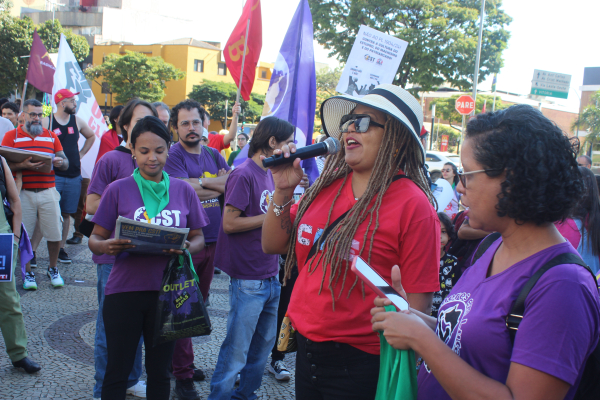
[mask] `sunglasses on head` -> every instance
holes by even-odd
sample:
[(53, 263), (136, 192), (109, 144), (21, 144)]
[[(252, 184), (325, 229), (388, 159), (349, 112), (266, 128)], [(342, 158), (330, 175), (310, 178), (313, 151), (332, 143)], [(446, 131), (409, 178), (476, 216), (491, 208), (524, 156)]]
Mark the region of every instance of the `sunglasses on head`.
[(348, 132), (348, 128), (354, 124), (354, 128), (356, 133), (363, 133), (367, 132), (370, 126), (374, 126), (384, 128), (384, 125), (378, 123), (371, 120), (371, 116), (364, 114), (349, 114), (342, 117), (340, 123), (340, 132), (344, 133)]

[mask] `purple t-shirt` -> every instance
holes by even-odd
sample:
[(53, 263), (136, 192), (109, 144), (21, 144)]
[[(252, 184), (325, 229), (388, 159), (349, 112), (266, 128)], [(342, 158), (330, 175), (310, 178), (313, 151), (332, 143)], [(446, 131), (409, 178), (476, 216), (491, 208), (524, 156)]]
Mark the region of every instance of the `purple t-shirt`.
[[(105, 288), (105, 295), (124, 292), (141, 291), (156, 291), (160, 290), (163, 272), (170, 258), (169, 254), (164, 256), (131, 254), (124, 252), (116, 257), (115, 261)], [(128, 177), (114, 182), (109, 185), (102, 197), (97, 211), (92, 221), (110, 231), (113, 238), (117, 218), (121, 216), (139, 221), (146, 222), (143, 216), (145, 209), (143, 201), (137, 185), (133, 177)], [(175, 179), (170, 179), (169, 196), (169, 202), (158, 216), (151, 219), (151, 223), (168, 227), (187, 228), (191, 230), (199, 229), (207, 225), (209, 221), (194, 190), (188, 183)]]
[[(169, 151), (169, 157), (165, 165), (164, 170), (171, 176), (175, 178), (216, 178), (219, 170), (224, 168), (228, 171), (231, 169), (217, 150), (211, 149), (215, 158), (208, 152), (203, 148), (200, 154), (193, 154), (186, 151), (180, 143), (173, 144)], [(211, 223), (203, 230), (206, 243), (211, 243), (216, 242), (221, 222), (221, 212), (218, 198), (207, 200), (201, 202)], [(216, 157), (217, 163), (215, 164)]]
[[(262, 227), (253, 230), (226, 235), (221, 226), (219, 232), (214, 265), (222, 270), (232, 277), (238, 279), (258, 280), (269, 278), (278, 274), (278, 255), (268, 255), (263, 252), (261, 243)], [(267, 212), (274, 190), (274, 182), (270, 171), (264, 171), (250, 158), (245, 161), (231, 173), (226, 183), (225, 192), (225, 204), (230, 205), (242, 211), (241, 217), (251, 217), (264, 214)]]
[[(137, 166), (136, 161), (131, 156), (131, 152), (125, 152), (118, 150), (113, 150), (106, 153), (95, 165), (89, 185), (87, 190), (87, 194), (96, 194), (102, 196), (109, 184), (115, 181), (132, 175), (134, 170)], [(92, 257), (93, 262), (97, 264), (113, 264), (116, 257), (109, 255), (102, 255), (100, 256), (93, 254)]]
[[(489, 265), (501, 242), (500, 237), (475, 264), (468, 268), (441, 305), (437, 322), (436, 333), (449, 347), (471, 366), (485, 375), (505, 384), (512, 361), (554, 376), (572, 385), (565, 399), (572, 399), (579, 383), (585, 362), (595, 347), (599, 338), (600, 310), (600, 300), (590, 272), (578, 265), (568, 264), (555, 266), (543, 274), (528, 296), (525, 305), (525, 312), (513, 346), (505, 323), (505, 319), (524, 284), (543, 264), (558, 255), (567, 252), (577, 254), (574, 248), (567, 242), (549, 247), (519, 262), (502, 272), (490, 277), (486, 277)], [(418, 399), (450, 399), (424, 362), (420, 369), (418, 377)]]

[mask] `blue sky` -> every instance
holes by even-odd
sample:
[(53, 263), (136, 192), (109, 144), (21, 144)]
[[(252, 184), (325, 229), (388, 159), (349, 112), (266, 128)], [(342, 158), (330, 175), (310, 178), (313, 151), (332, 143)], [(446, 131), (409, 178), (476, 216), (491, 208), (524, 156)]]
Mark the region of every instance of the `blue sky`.
[[(584, 67), (600, 66), (600, 35), (597, 27), (600, 20), (600, 1), (596, 0), (504, 0), (502, 8), (514, 19), (508, 28), (513, 34), (504, 53), (504, 66), (499, 75), (497, 89), (525, 94), (529, 92), (534, 69), (540, 69), (572, 75), (571, 88), (568, 100), (555, 99), (557, 103), (576, 109), (579, 105), (579, 88), (582, 84)], [(298, 4), (298, 0), (262, 0), (263, 36), (263, 46), (260, 60), (271, 62), (275, 60), (288, 26)], [(241, 13), (244, 0), (219, 0), (198, 6), (197, 12), (203, 15), (199, 28), (202, 36), (197, 39), (226, 42)], [(327, 58), (328, 51), (315, 43), (315, 57), (317, 61), (335, 65), (336, 61)], [(489, 89), (491, 85), (491, 78), (478, 86), (482, 89)]]

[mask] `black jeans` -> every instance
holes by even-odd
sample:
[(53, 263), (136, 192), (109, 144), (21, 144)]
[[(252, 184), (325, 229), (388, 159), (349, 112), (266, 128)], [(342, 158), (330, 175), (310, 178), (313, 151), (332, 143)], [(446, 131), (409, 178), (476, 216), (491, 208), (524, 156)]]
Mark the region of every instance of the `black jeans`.
[(298, 348), (296, 362), (295, 390), (297, 400), (373, 400), (376, 394), (380, 365), (380, 356), (367, 353), (347, 344), (332, 342), (312, 342), (297, 332)]
[(108, 358), (106, 371), (102, 389), (102, 399), (109, 400), (125, 400), (128, 378), (133, 366), (140, 336), (143, 334), (145, 346), (145, 365), (148, 379), (147, 386), (147, 399), (152, 400), (168, 400), (170, 395), (170, 377), (167, 369), (171, 362), (175, 341), (153, 346), (153, 342), (158, 291), (141, 291), (139, 292), (128, 292), (106, 295), (104, 300), (103, 315), (106, 334)]
[[(283, 286), (285, 274), (284, 268), (280, 264), (279, 281), (282, 284), (280, 297), (278, 310), (277, 327), (277, 337), (279, 337), (279, 332), (290, 302), (291, 296), (298, 274), (298, 270), (297, 266), (294, 266), (291, 272), (291, 276), (288, 280), (285, 286)], [(285, 354), (277, 350), (277, 339), (272, 350), (271, 356), (273, 365), (277, 361), (284, 360)]]

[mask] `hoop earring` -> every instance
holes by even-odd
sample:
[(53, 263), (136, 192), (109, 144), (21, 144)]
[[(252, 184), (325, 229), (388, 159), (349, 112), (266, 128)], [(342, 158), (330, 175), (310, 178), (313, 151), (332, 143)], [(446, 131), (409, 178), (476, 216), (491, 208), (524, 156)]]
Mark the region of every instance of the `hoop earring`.
[(131, 158), (134, 160), (136, 159), (135, 155), (132, 154)]

